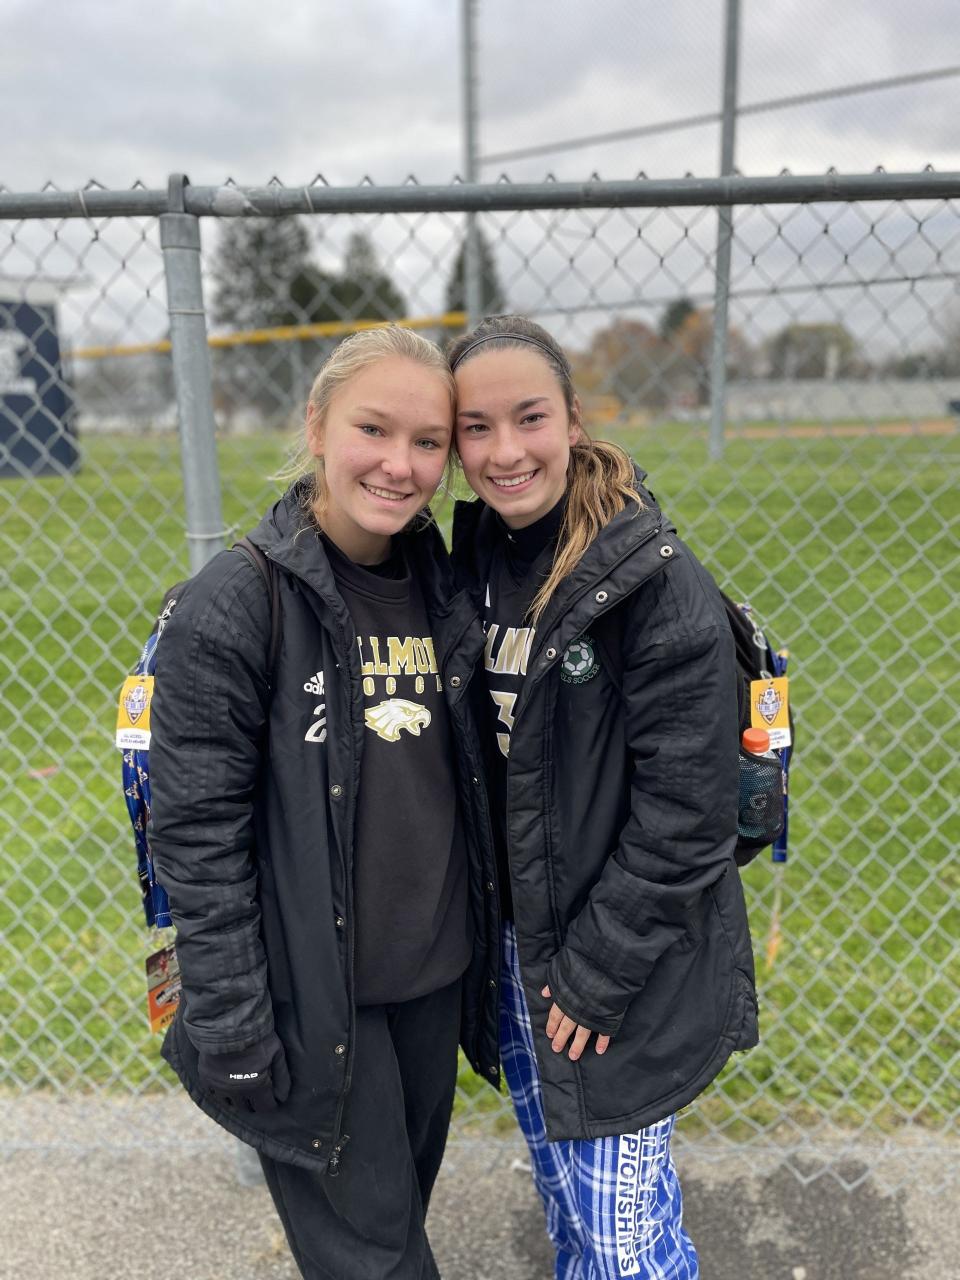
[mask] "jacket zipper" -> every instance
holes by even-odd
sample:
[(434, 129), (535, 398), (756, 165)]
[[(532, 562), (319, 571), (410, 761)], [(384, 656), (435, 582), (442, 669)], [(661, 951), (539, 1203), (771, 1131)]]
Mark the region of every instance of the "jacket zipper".
[[(561, 942), (561, 933), (556, 894), (554, 886), (552, 848), (552, 842), (548, 839), (545, 819), (545, 851), (550, 899), (550, 907), (553, 924), (555, 945), (559, 949)], [(626, 559), (662, 531), (662, 524), (658, 524), (628, 550), (605, 571), (604, 577), (608, 576)], [(509, 778), (509, 757), (508, 759), (507, 811), (506, 815), (507, 853), (508, 874), (511, 868), (509, 826), (511, 808)], [(548, 778), (552, 754), (552, 734), (548, 724), (545, 728), (545, 771)], [(620, 604), (627, 597), (622, 597), (595, 611), (591, 618), (592, 623)], [(568, 605), (558, 622), (575, 606), (599, 579), (593, 579)], [(659, 567), (643, 581), (650, 581)], [(516, 729), (516, 721), (511, 732), (511, 740)], [(511, 893), (514, 887), (511, 874)], [(521, 706), (528, 701), (524, 697)], [(538, 654), (544, 648), (541, 644)]]
[(545, 795), (546, 803), (544, 807), (544, 847), (551, 914), (553, 922), (555, 949), (559, 949), (561, 945), (561, 929), (557, 903), (554, 873), (553, 842), (550, 834), (551, 830), (547, 817), (553, 798), (553, 790), (551, 785), (553, 740), (551, 717), (547, 717), (544, 728), (544, 753)]
[[(478, 806), (475, 798), (471, 796), (474, 811), (481, 807), (479, 827), (486, 835), (486, 847), (491, 859), (494, 870), (494, 882), (496, 886), (496, 857), (494, 840), (488, 805)], [(485, 763), (473, 751), (469, 744), (462, 749), (467, 756), (471, 775), (484, 779)], [(493, 907), (496, 918), (495, 936), (499, 945), (501, 923), (500, 918), (499, 897), (495, 894)], [(476, 672), (476, 665), (472, 665), (463, 678), (464, 696)], [(454, 653), (470, 625), (469, 621), (459, 635), (455, 644), (450, 645), (448, 653)], [(479, 1060), (476, 1039), (472, 1047), (474, 1061)], [(499, 1007), (499, 963), (497, 969), (497, 1007)], [(478, 1019), (477, 1036), (479, 1038), (481, 1031)], [(481, 875), (481, 899), (483, 890)]]
[(346, 1134), (341, 1134), (331, 1152), (327, 1166), (328, 1175), (331, 1177), (338, 1177), (340, 1170), (340, 1161), (342, 1152), (344, 1147), (350, 1140), (350, 1135)]
[[(346, 898), (347, 963), (348, 1029), (344, 1082), (338, 1098), (333, 1131), (333, 1144), (327, 1165), (328, 1174), (333, 1177), (339, 1176), (342, 1149), (350, 1139), (348, 1134), (341, 1133), (345, 1103), (351, 1087), (356, 1027), (354, 988), (354, 950), (355, 946), (353, 881), (352, 870), (348, 874), (345, 854), (343, 867)], [(348, 683), (351, 711), (353, 703), (353, 683), (350, 665), (351, 649), (347, 643), (345, 634), (338, 621), (337, 631), (346, 660), (343, 664)], [(356, 802), (354, 780), (351, 776), (349, 801), (355, 808)]]

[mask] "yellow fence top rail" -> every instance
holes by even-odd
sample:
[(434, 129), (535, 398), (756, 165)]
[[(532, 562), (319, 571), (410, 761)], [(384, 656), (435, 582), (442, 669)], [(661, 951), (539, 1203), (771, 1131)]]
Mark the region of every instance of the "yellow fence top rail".
[[(467, 321), (466, 312), (456, 311), (432, 316), (400, 318), (392, 321), (370, 320), (332, 321), (258, 329), (210, 336), (207, 343), (212, 349), (319, 338), (341, 337), (358, 331), (380, 328), (393, 324), (414, 329), (444, 328), (453, 329), (465, 327)], [(146, 343), (113, 345), (98, 345), (68, 349), (65, 354), (75, 359), (97, 360), (106, 358), (166, 353), (172, 351), (169, 338)]]

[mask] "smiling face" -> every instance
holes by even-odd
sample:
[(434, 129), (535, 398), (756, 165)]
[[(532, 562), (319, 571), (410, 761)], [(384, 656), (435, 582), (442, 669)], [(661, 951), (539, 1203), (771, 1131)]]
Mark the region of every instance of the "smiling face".
[(388, 556), (391, 536), (403, 529), (416, 513), (428, 504), (442, 479), (452, 437), (452, 408), (448, 386), (441, 373), (407, 357), (390, 355), (368, 364), (338, 388), (321, 416), (311, 409), (306, 434), (311, 452), (323, 461), (325, 499), (319, 518), (322, 529), (348, 557), (358, 563), (377, 563)]
[(471, 356), (455, 370), (458, 398), (456, 444), (467, 480), (479, 497), (500, 514), (511, 528), (525, 528), (550, 511), (565, 493), (570, 449), (580, 436), (580, 404), (574, 399), (573, 411), (568, 410), (560, 382), (546, 359), (534, 349), (497, 348)]

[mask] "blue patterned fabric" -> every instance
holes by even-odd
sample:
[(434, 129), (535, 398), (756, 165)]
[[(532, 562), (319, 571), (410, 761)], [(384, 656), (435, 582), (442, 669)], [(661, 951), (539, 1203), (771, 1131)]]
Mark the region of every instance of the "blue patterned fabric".
[(556, 1280), (616, 1280), (627, 1275), (650, 1280), (698, 1280), (698, 1259), (692, 1242), (682, 1227), (681, 1192), (669, 1149), (675, 1116), (635, 1133), (593, 1140), (547, 1142), (539, 1078), (533, 1046), (533, 1034), (520, 978), (513, 924), (505, 925), (500, 1018), (501, 1059), (519, 1123), (529, 1148), (535, 1184), (545, 1207), (548, 1233), (556, 1250)]
[[(167, 928), (173, 926), (166, 891), (156, 880), (155, 869), (147, 838), (147, 830), (150, 817), (151, 796), (149, 772), (149, 750), (127, 749), (122, 751), (122, 774), (125, 800), (133, 829), (137, 856), (138, 877), (145, 920), (148, 927)], [(172, 607), (165, 604), (132, 672), (137, 675), (155, 675), (157, 640)]]

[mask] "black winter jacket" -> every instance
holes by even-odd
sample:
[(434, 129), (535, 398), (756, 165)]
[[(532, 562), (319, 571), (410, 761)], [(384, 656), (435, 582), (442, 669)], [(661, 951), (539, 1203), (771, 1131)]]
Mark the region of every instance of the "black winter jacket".
[[(184, 995), (162, 1051), (195, 1101), (218, 1122), (271, 1157), (307, 1167), (322, 1167), (339, 1154), (341, 1115), (351, 1076), (354, 1019), (352, 879), (356, 802), (364, 728), (360, 662), (355, 632), (318, 536), (306, 527), (293, 490), (270, 511), (250, 537), (280, 569), (281, 641), (274, 672), (267, 672), (271, 605), (259, 571), (239, 552), (223, 552), (202, 570), (184, 592), (159, 644), (151, 748), (152, 820), (150, 839), (160, 881), (170, 894)], [(447, 554), (435, 525), (404, 536), (409, 559), (422, 584), (457, 747), (457, 778), (470, 858), (470, 894), (478, 940), (464, 986), (462, 1041), (471, 1063), (494, 1084), (499, 1080), (496, 1021), (498, 953), (495, 871), (477, 735), (466, 701), (484, 638), (467, 594), (455, 596)], [(197, 1074), (198, 1050), (225, 1052), (251, 1047), (275, 1029), (283, 1043), (293, 1084), (288, 1098), (275, 1112), (239, 1114), (219, 1108), (200, 1090)]]
[[(626, 510), (607, 525), (555, 593), (537, 627), (511, 732), (507, 779), (507, 845), (520, 966), (532, 1018), (549, 1140), (592, 1138), (629, 1132), (660, 1120), (699, 1095), (734, 1051), (757, 1043), (757, 1018), (753, 958), (742, 887), (733, 858), (737, 832), (738, 728), (734, 646), (718, 589), (645, 491), (643, 511)], [(498, 535), (495, 514), (481, 502), (458, 503), (454, 525), (454, 564), (479, 605)], [(540, 996), (545, 983), (565, 1014), (613, 1038), (605, 1056), (588, 1049), (577, 1063), (551, 1050), (543, 1030), (551, 1001)]]

